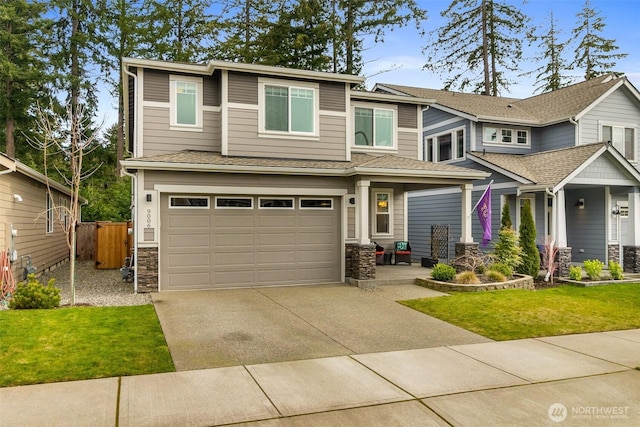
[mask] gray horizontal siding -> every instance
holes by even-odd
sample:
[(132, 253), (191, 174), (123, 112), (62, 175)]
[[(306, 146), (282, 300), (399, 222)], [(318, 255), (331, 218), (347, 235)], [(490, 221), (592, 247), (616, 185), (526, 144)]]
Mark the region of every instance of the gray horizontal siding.
[(345, 84), (341, 83), (325, 82), (321, 82), (319, 88), (319, 106), (321, 110), (344, 112), (346, 111), (346, 89)]
[(143, 95), (145, 101), (162, 102), (170, 102), (169, 83), (169, 74), (168, 72), (149, 69), (144, 69), (144, 84)]
[(542, 128), (536, 128), (532, 129), (532, 152), (540, 152), (558, 149), (571, 147), (575, 146), (575, 125), (568, 122), (566, 122)]
[(346, 146), (345, 139), (346, 125), (344, 117), (328, 116), (320, 116), (320, 140), (306, 140), (264, 137), (258, 137), (258, 111), (230, 108), (229, 113), (229, 155), (236, 156), (254, 156), (290, 158), (309, 158), (325, 160), (344, 160), (346, 156)]
[(203, 112), (203, 132), (171, 131), (169, 124), (169, 108), (148, 107), (144, 107), (144, 120), (143, 124), (144, 140), (143, 154), (147, 156), (187, 150), (212, 151), (221, 151), (221, 144), (220, 113), (207, 111)]
[(228, 77), (229, 78), (228, 85), (229, 94), (228, 95), (228, 101), (232, 103), (242, 103), (256, 105), (258, 104), (258, 76), (254, 74), (250, 74), (234, 72), (229, 72)]
[[(430, 127), (436, 125), (441, 122), (455, 118), (456, 116), (447, 112), (442, 111), (436, 108), (429, 108), (423, 111), (423, 127)], [(460, 118), (461, 121), (465, 119)], [(431, 131), (428, 132), (431, 133)]]
[(418, 159), (419, 147), (418, 134), (413, 132), (398, 132), (398, 155), (404, 157), (415, 159)]
[[(611, 123), (617, 123), (636, 124), (640, 123), (640, 110), (635, 102), (632, 101), (626, 88), (620, 88), (599, 103), (580, 120), (581, 137), (582, 137), (581, 143), (585, 144), (596, 142), (600, 142), (599, 131), (599, 121), (603, 121)], [(636, 153), (639, 147), (636, 146)], [(635, 139), (640, 140), (640, 138)]]
[(221, 75), (220, 71), (216, 71), (212, 76), (208, 76), (203, 79), (203, 105), (208, 106), (221, 106)]

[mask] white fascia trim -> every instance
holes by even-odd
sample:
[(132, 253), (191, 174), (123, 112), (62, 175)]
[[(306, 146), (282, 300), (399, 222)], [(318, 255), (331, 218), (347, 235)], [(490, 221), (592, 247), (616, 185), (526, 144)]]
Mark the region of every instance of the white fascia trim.
[(243, 166), (231, 165), (191, 164), (185, 163), (147, 162), (129, 161), (125, 161), (124, 165), (127, 169), (150, 170), (180, 171), (183, 172), (214, 172), (237, 173), (270, 174), (301, 175), (320, 175), (339, 176), (344, 174), (345, 170), (341, 169), (292, 168), (278, 167)]
[[(134, 115), (135, 119), (135, 134), (133, 152), (133, 157), (142, 157), (144, 153), (143, 147), (144, 143), (144, 102), (135, 102), (135, 111)], [(137, 77), (136, 92), (134, 96), (134, 100), (144, 100), (143, 92), (144, 84), (144, 69), (137, 69)]]
[(351, 104), (351, 99), (350, 95), (351, 89), (349, 85), (345, 83), (345, 106), (346, 128), (345, 126), (346, 132), (345, 145), (346, 161), (351, 161), (351, 146), (353, 138), (352, 133), (353, 135), (353, 121), (350, 116), (353, 112)]
[(279, 188), (257, 187), (210, 186), (178, 185), (162, 184), (154, 185), (154, 190), (164, 193), (179, 193), (202, 194), (219, 194), (248, 195), (270, 195), (293, 196), (332, 196), (339, 197), (347, 195), (349, 191), (346, 189), (324, 188), (299, 188), (285, 187)]
[(468, 180), (483, 179), (488, 178), (491, 174), (482, 171), (472, 172), (440, 171), (409, 170), (389, 169), (380, 169), (355, 167), (347, 170), (347, 176), (358, 175), (385, 176), (401, 176), (408, 177), (431, 178), (455, 178)]
[(575, 115), (575, 120), (578, 121), (587, 114), (601, 102), (623, 85), (623, 79), (620, 79), (620, 81), (603, 94), (590, 104), (584, 109)]
[(221, 154), (224, 156), (228, 155), (229, 139), (229, 126), (228, 122), (229, 118), (229, 110), (230, 106), (228, 100), (228, 84), (229, 80), (228, 73), (225, 69), (221, 73)]
[(400, 96), (413, 96), (389, 87), (383, 84), (377, 83), (376, 83), (372, 89), (372, 92), (377, 92), (375, 91), (379, 89), (390, 92), (392, 94)]
[(499, 124), (504, 124), (523, 127), (530, 126), (536, 126), (540, 125), (540, 122), (536, 120), (520, 119), (510, 119), (502, 117), (490, 116), (477, 116), (478, 121), (489, 122)]
[(470, 153), (465, 153), (467, 154), (467, 158), (481, 165), (489, 168), (522, 184), (532, 184), (532, 182), (518, 175), (504, 169), (482, 159)]
[(479, 121), (479, 120), (478, 116), (477, 116), (456, 110), (436, 103), (431, 106), (431, 108), (435, 108), (441, 111), (460, 117), (464, 119), (470, 120), (475, 122)]
[(611, 186), (636, 186), (639, 184), (635, 181), (630, 179), (627, 180), (623, 179), (605, 179), (583, 178), (577, 178), (570, 181), (569, 184), (576, 184), (593, 185), (604, 186), (602, 185)]
[(466, 124), (464, 121), (467, 119), (460, 117), (454, 117), (449, 119), (448, 119), (429, 126), (422, 128), (424, 132), (427, 132), (444, 127), (447, 127), (451, 125), (455, 124), (459, 122), (464, 122), (459, 126), (465, 126)]
[(591, 157), (584, 162), (572, 172), (556, 185), (552, 189), (553, 193), (555, 193), (562, 188), (575, 179), (576, 176), (580, 173), (605, 151), (607, 150), (607, 147), (604, 145), (594, 153)]
[(395, 95), (382, 93), (359, 91), (353, 90), (355, 91), (351, 91), (351, 98), (355, 100), (378, 101), (388, 101), (408, 104), (427, 105), (431, 105), (435, 103), (436, 99), (431, 99), (415, 97), (408, 95)]

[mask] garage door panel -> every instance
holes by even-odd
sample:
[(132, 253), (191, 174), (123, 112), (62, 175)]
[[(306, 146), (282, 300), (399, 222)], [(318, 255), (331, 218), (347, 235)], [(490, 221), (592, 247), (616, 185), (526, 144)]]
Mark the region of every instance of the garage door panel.
[(186, 213), (187, 211), (180, 210), (180, 212), (186, 212), (182, 214), (169, 216), (169, 221), (168, 225), (171, 229), (178, 230), (176, 229), (197, 228), (203, 228), (208, 229), (210, 226), (210, 220), (211, 218), (207, 213), (194, 215)]
[(196, 289), (321, 283), (339, 281), (341, 277), (341, 218), (339, 204), (334, 198), (334, 210), (310, 210), (297, 208), (293, 209), (220, 209), (198, 210), (190, 213), (187, 209), (173, 209), (163, 208), (161, 267), (166, 274), (160, 278), (162, 290)]

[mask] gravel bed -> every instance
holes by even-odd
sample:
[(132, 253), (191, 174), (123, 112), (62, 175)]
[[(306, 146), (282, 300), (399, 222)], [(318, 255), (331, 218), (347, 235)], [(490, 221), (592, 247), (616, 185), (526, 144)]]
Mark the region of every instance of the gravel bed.
[[(119, 269), (109, 270), (95, 269), (93, 261), (82, 261), (76, 263), (76, 296), (75, 305), (104, 306), (124, 306), (143, 305), (152, 303), (150, 294), (146, 293), (134, 294), (134, 284), (122, 279)], [(52, 271), (43, 274), (38, 278), (45, 285), (50, 278), (55, 278), (55, 286), (61, 289), (61, 301), (60, 306), (69, 306), (71, 301), (70, 274), (70, 267), (67, 262)]]

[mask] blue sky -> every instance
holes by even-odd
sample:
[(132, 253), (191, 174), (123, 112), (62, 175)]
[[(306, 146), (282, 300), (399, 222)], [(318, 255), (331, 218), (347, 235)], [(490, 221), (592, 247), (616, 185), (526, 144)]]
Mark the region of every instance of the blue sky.
[[(365, 44), (364, 58), (366, 62), (363, 74), (367, 77), (367, 86), (370, 90), (377, 82), (441, 89), (443, 85), (440, 76), (422, 70), (427, 58), (422, 54), (422, 48), (427, 44), (427, 37), (420, 38), (414, 25), (405, 28), (388, 32), (383, 43), (376, 44), (372, 41)], [(605, 22), (606, 26), (601, 36), (615, 40), (620, 53), (627, 53), (628, 57), (617, 61), (616, 71), (623, 72), (634, 86), (640, 90), (640, 0), (591, 0), (591, 7), (596, 9)], [(552, 9), (563, 38), (569, 37), (578, 20), (576, 14), (581, 11), (584, 5), (584, 0), (530, 0), (525, 4), (518, 0), (511, 0), (510, 3), (515, 5), (532, 20), (532, 24), (548, 28), (548, 15)], [(447, 8), (452, 0), (417, 0), (419, 4), (428, 11), (428, 18), (423, 24), (423, 28), (428, 32), (443, 25), (446, 21), (439, 13)], [(500, 95), (522, 98), (534, 95), (535, 78), (513, 76), (518, 83), (510, 87), (510, 91)], [(522, 64), (523, 71), (530, 71), (538, 67), (529, 61)], [(526, 47), (527, 56), (531, 57), (537, 55), (537, 46)], [(577, 81), (583, 81), (583, 71), (576, 72)], [(573, 59), (573, 52), (568, 52), (568, 58)], [(394, 71), (378, 73), (390, 69)]]

